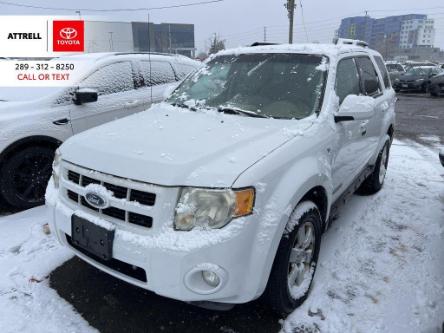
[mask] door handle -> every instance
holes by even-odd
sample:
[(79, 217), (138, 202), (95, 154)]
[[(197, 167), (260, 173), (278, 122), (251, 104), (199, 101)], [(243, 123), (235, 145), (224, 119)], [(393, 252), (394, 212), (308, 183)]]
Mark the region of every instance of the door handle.
[(360, 126), (360, 132), (362, 136), (365, 136), (367, 132), (367, 127), (368, 121), (365, 121), (361, 123)]
[(65, 125), (69, 123), (71, 121), (67, 118), (63, 118), (58, 120), (53, 121), (53, 124), (58, 125)]

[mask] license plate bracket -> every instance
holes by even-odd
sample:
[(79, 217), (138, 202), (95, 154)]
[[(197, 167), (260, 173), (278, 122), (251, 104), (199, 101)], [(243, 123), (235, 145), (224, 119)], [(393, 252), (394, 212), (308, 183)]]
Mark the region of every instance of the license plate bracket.
[(112, 259), (112, 254), (114, 235), (114, 230), (109, 230), (95, 224), (83, 218), (73, 215), (71, 221), (72, 230), (71, 231), (71, 237), (74, 245), (103, 260), (107, 261)]

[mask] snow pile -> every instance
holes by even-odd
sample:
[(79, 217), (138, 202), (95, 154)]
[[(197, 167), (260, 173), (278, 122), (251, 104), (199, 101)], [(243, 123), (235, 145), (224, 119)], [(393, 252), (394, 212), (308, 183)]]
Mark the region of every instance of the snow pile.
[(47, 212), (45, 207), (39, 207), (22, 213), (0, 218), (0, 233), (1, 237), (0, 248), (0, 329), (1, 333), (18, 332), (91, 332), (95, 331), (74, 311), (72, 307), (58, 296), (56, 292), (49, 287), (48, 278), (49, 273), (64, 262), (72, 257), (71, 253), (60, 246), (52, 235), (45, 235), (42, 227), (47, 221)]
[(444, 247), (444, 170), (439, 163), (436, 153), (424, 156), (426, 150), (417, 151), (395, 141), (391, 154), (386, 182), (381, 192), (373, 196), (361, 197), (355, 196), (339, 211), (340, 215), (323, 238), (318, 265), (310, 296), (303, 305), (292, 313), (283, 324), (282, 332), (298, 332), (302, 325), (318, 332), (439, 332), (444, 318)]

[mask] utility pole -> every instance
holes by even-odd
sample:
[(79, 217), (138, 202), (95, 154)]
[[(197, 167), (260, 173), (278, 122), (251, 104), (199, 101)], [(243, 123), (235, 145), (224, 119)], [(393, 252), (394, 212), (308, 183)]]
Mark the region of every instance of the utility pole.
[(264, 26), (264, 40), (262, 41), (267, 42), (267, 28), (268, 27)]
[(287, 2), (284, 6), (287, 8), (289, 20), (289, 44), (292, 44), (293, 42), (293, 33), (294, 15), (295, 9), (296, 7), (295, 0), (287, 0)]

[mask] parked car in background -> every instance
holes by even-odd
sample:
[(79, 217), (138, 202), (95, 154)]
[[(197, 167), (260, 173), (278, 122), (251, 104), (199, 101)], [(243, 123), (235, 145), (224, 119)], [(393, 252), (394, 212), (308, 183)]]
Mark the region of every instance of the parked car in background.
[[(22, 95), (8, 98), (8, 89), (2, 89), (0, 107), (0, 195), (11, 205), (18, 208), (29, 208), (44, 203), (44, 195), (47, 183), (51, 173), (51, 166), (56, 148), (70, 136), (106, 122), (147, 109), (151, 104), (162, 100), (165, 89), (181, 80), (189, 73), (199, 68), (202, 64), (181, 56), (162, 55), (158, 54), (99, 53), (66, 57), (66, 61), (74, 60), (83, 62), (88, 69), (85, 76), (74, 87), (51, 89), (22, 88), (11, 91), (10, 95)], [(27, 97), (27, 101), (16, 102), (24, 96)]]
[(386, 67), (389, 73), (390, 78), (392, 83), (399, 79), (400, 75), (406, 72), (405, 71), (405, 70), (401, 63), (395, 62), (386, 62)]
[(435, 76), (443, 72), (443, 69), (436, 66), (420, 66), (411, 68), (405, 73), (401, 75), (393, 82), (393, 86), (396, 92), (403, 91), (410, 91), (425, 92), (429, 91), (430, 85), (430, 79)]
[(101, 126), (72, 137), (59, 148), (55, 159), (53, 173), (46, 195), (51, 228), (60, 242), (88, 263), (122, 280), (164, 296), (213, 308), (223, 308), (256, 299), (263, 294), (273, 309), (280, 314), (288, 314), (307, 298), (315, 272), (323, 230), (327, 228), (335, 206), (357, 190), (366, 194), (377, 193), (383, 186), (394, 132), (395, 96), (381, 54), (348, 39), (345, 46), (339, 39), (338, 45), (315, 44), (259, 46), (223, 51), (211, 58), (204, 68), (184, 80), (168, 99), (145, 112)]
[(417, 67), (433, 67), (437, 66), (437, 64), (429, 61), (418, 62), (412, 61), (408, 61), (403, 64), (403, 65), (406, 71), (407, 71), (412, 68)]
[(436, 97), (439, 96), (444, 95), (444, 69), (443, 72), (431, 78), (430, 81), (429, 90), (431, 95)]

